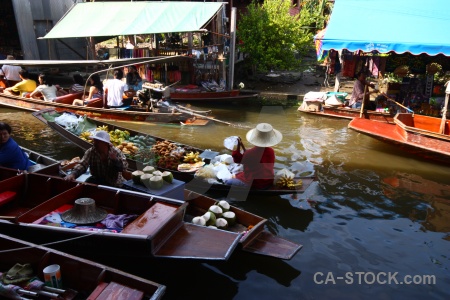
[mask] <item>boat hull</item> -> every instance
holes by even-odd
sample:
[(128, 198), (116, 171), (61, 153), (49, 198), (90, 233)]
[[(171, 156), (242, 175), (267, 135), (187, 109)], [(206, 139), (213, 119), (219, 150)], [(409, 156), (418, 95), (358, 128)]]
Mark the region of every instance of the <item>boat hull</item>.
[(393, 123), (393, 117), (394, 117), (391, 113), (381, 112), (366, 110), (363, 111), (362, 116), (360, 109), (355, 109), (342, 107), (322, 106), (322, 109), (317, 111), (313, 110), (310, 110), (306, 108), (299, 107), (298, 111), (310, 114), (327, 117), (336, 118), (348, 119), (350, 120), (356, 118), (361, 118), (376, 121), (389, 123)]
[(394, 119), (395, 123), (391, 124), (371, 121), (364, 119), (354, 119), (349, 123), (348, 127), (356, 131), (375, 138), (379, 140), (399, 146), (403, 150), (412, 154), (430, 161), (434, 161), (448, 165), (450, 164), (450, 138), (448, 134), (448, 128), (445, 134), (439, 134), (431, 130), (416, 128), (405, 124), (406, 120), (410, 120), (409, 125), (413, 125), (412, 118), (417, 125), (421, 123), (433, 125), (429, 128), (439, 128), (440, 119), (421, 115), (399, 114)]
[(226, 102), (243, 101), (258, 97), (257, 93), (246, 94), (242, 94), (239, 90), (231, 90), (233, 91), (213, 92), (171, 92), (170, 95), (171, 100), (178, 102), (188, 101), (193, 102)]
[(45, 101), (41, 100), (7, 95), (3, 93), (0, 93), (0, 105), (3, 106), (35, 112), (41, 110), (51, 108), (57, 111), (65, 111), (87, 116), (94, 119), (111, 120), (134, 122), (154, 122), (175, 123), (184, 122), (193, 116), (185, 113), (175, 112), (166, 113), (160, 112), (151, 112), (133, 111), (117, 109), (108, 109), (75, 105)]
[[(107, 266), (82, 258), (63, 252), (11, 237), (0, 233), (0, 250), (2, 254), (0, 258), (0, 269), (3, 271), (9, 270), (16, 263), (22, 264), (27, 263), (31, 265), (37, 276), (40, 281), (45, 282), (41, 270), (49, 265), (56, 264), (60, 266), (65, 289), (81, 298), (87, 299), (100, 285), (112, 287), (125, 286), (136, 291), (144, 294), (150, 299), (161, 299), (165, 291), (165, 286)], [(103, 296), (107, 295), (107, 290), (103, 293)]]
[[(192, 219), (196, 216), (201, 216), (207, 212), (210, 206), (216, 204), (216, 200), (185, 189), (181, 200), (162, 195), (152, 195), (117, 188), (74, 182), (69, 182), (50, 172), (58, 172), (58, 168), (48, 169), (42, 173), (27, 173), (17, 174), (17, 170), (0, 168), (0, 210), (0, 232), (36, 243), (51, 243), (54, 248), (76, 254), (98, 254), (115, 257), (191, 259), (206, 261), (226, 261), (234, 251), (238, 250), (285, 259), (291, 259), (303, 246), (273, 235), (264, 230), (267, 220), (232, 206), (230, 208), (236, 215), (236, 224), (229, 226), (227, 230), (220, 230), (193, 224)], [(129, 221), (118, 227), (103, 225), (99, 222), (94, 224), (68, 224), (61, 219), (60, 214), (72, 208), (76, 200), (82, 198), (91, 198), (95, 200), (96, 206), (105, 210), (112, 215), (132, 216)]]

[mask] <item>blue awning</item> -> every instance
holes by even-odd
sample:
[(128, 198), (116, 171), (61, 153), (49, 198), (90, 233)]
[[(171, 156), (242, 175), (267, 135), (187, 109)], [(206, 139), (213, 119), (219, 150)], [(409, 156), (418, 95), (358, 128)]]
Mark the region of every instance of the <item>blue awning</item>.
[(336, 0), (334, 6), (330, 20), (322, 36), (316, 35), (316, 47), (321, 47), (320, 51), (347, 49), (351, 51), (361, 50), (365, 52), (377, 51), (381, 53), (386, 53), (392, 51), (399, 53), (409, 52), (415, 55), (425, 53), (431, 56), (439, 54), (450, 56), (450, 0)]

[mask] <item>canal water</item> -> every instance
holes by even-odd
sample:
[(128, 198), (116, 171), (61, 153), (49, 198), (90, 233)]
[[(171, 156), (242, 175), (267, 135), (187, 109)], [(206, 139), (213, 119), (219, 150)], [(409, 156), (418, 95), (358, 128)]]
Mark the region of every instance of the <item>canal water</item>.
[[(348, 121), (318, 117), (297, 112), (297, 107), (221, 106), (196, 106), (195, 109), (211, 109), (215, 118), (223, 122), (212, 122), (205, 126), (184, 126), (177, 124), (139, 124), (119, 123), (122, 126), (206, 149), (229, 153), (222, 144), (225, 138), (232, 135), (241, 136), (245, 142), (246, 131), (260, 122), (269, 122), (284, 135), (282, 142), (274, 147), (276, 154), (276, 169), (288, 168), (296, 173), (313, 173), (318, 179), (304, 194), (293, 195), (249, 197), (245, 199), (234, 199), (232, 204), (268, 219), (266, 230), (303, 245), (303, 249), (289, 261), (235, 252), (229, 261), (203, 263), (160, 259), (155, 261), (118, 260), (95, 255), (88, 257), (163, 284), (167, 285), (166, 299), (420, 299), (450, 299), (450, 167), (424, 161), (402, 152), (398, 148), (357, 133), (347, 128)], [(0, 107), (0, 121), (11, 123), (13, 130), (12, 137), (22, 145), (57, 159), (69, 159), (84, 153), (38, 121), (29, 113)]]

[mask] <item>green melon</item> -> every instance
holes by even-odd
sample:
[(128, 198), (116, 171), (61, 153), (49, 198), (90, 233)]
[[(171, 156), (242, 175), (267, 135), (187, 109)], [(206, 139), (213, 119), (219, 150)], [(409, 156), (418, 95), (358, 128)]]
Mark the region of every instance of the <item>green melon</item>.
[(223, 200), (221, 200), (220, 202), (219, 200), (218, 206), (220, 206), (222, 208), (223, 212), (226, 212), (230, 210), (230, 205), (227, 201)]
[(173, 175), (172, 173), (168, 171), (164, 171), (162, 174), (162, 177), (164, 181), (170, 183), (170, 185), (173, 181)]
[(206, 224), (206, 226), (214, 225), (216, 221), (216, 217), (215, 214), (209, 211), (207, 212), (202, 216), (205, 220)]
[(193, 224), (204, 226), (206, 225), (206, 221), (205, 220), (202, 216), (197, 216), (199, 217), (194, 217), (192, 221)]
[(162, 172), (158, 170), (155, 170), (152, 174), (155, 176), (162, 176)]
[(224, 212), (222, 216), (222, 219), (223, 217), (226, 221), (227, 219), (227, 221), (230, 226), (234, 225), (236, 221), (236, 216), (234, 212), (230, 211), (226, 212)]
[(149, 184), (149, 188), (152, 189), (161, 189), (163, 186), (163, 182), (164, 182), (161, 176), (152, 176), (150, 179)]
[(132, 172), (132, 178), (133, 182), (137, 184), (141, 183), (140, 177), (144, 174), (144, 172), (139, 170), (135, 170), (137, 171)]
[(220, 218), (222, 215), (223, 211), (221, 207), (217, 205), (212, 205), (209, 209), (210, 212), (214, 213), (217, 218)]
[(215, 226), (219, 229), (226, 229), (228, 227), (228, 223), (226, 219), (222, 218), (218, 218), (217, 220), (216, 218), (216, 222)]
[(142, 170), (144, 173), (151, 174), (155, 171), (155, 168), (152, 166), (146, 166), (146, 168), (145, 166), (143, 170)]
[(148, 187), (150, 183), (150, 178), (153, 176), (150, 174), (145, 173), (140, 176), (140, 182), (147, 187)]

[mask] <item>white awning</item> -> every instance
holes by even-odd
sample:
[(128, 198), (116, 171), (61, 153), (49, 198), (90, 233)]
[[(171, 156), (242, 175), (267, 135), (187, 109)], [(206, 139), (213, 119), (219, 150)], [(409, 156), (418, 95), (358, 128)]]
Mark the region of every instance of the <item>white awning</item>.
[(177, 32), (191, 32), (198, 31), (209, 22), (222, 7), (225, 3), (221, 2), (143, 2), (87, 2), (75, 4), (72, 8), (43, 38), (48, 39), (70, 38), (129, 35)]

